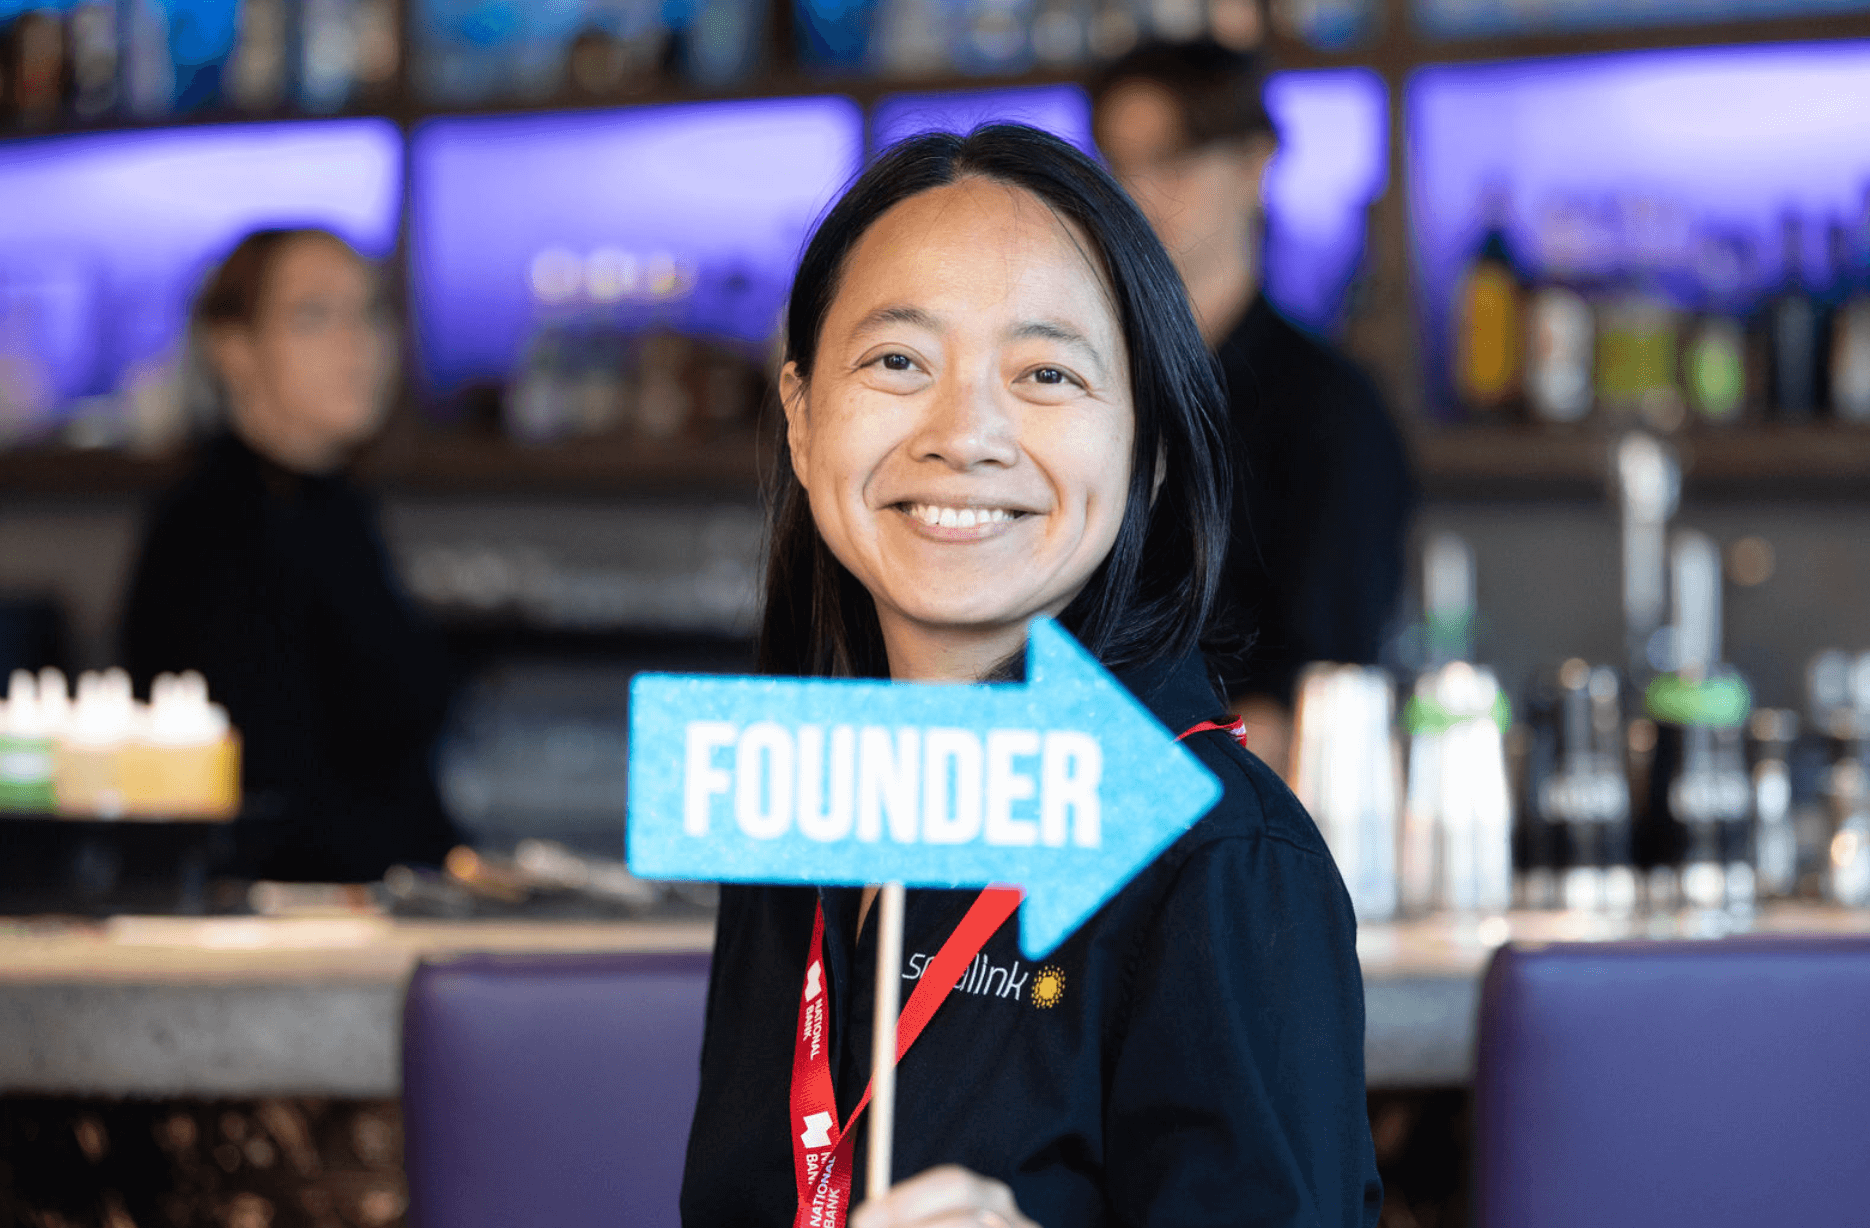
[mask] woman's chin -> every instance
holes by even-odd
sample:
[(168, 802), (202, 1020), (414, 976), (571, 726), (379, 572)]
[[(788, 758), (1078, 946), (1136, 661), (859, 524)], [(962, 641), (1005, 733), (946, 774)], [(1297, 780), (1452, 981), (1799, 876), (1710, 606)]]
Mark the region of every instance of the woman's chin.
[(932, 600), (925, 592), (918, 600), (898, 608), (903, 618), (922, 633), (955, 638), (989, 637), (1005, 634), (1011, 629), (1021, 628), (1044, 609), (1037, 600), (1011, 600), (984, 602), (977, 597), (956, 599), (952, 601)]

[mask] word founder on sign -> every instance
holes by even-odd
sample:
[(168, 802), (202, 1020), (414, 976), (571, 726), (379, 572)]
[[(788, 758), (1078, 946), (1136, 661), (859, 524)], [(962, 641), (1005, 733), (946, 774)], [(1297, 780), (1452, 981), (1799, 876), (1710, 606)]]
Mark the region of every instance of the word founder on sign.
[(697, 720), (686, 723), (683, 783), (683, 829), (688, 836), (706, 837), (716, 822), (731, 821), (749, 838), (772, 841), (793, 832), (820, 842), (888, 840), (901, 845), (963, 845), (1100, 848), (1102, 841), (1099, 787), (1103, 772), (1103, 750), (1091, 733), (1070, 730), (926, 728)]
[(650, 879), (827, 886), (891, 883), (944, 889), (1002, 884), (1020, 887), (1019, 940), (1025, 959), (1038, 962), (1213, 805), (1222, 793), (1220, 781), (1087, 651), (1050, 619), (1031, 623), (1023, 682), (944, 684), (847, 678), (639, 674), (631, 681), (629, 803), (625, 838), (631, 871)]

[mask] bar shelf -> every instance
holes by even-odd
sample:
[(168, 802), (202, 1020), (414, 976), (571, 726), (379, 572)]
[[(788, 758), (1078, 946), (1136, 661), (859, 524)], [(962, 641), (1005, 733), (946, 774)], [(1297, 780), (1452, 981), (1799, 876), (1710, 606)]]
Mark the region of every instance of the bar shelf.
[[(1688, 431), (1669, 438), (1683, 460), (1684, 495), (1691, 499), (1761, 498), (1785, 501), (1870, 499), (1870, 427), (1835, 424), (1764, 424), (1756, 426)], [(1430, 498), (1583, 500), (1608, 497), (1611, 448), (1619, 433), (1601, 428), (1564, 429), (1519, 425), (1453, 427), (1421, 431), (1412, 442), (1421, 482)]]

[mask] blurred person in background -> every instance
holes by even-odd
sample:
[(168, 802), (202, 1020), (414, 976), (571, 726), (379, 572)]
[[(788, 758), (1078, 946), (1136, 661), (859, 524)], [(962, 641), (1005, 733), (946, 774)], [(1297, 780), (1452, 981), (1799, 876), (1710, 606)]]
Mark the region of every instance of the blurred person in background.
[(1297, 673), (1310, 660), (1374, 664), (1400, 595), (1408, 528), (1415, 497), (1403, 443), (1374, 386), (1347, 358), (1285, 318), (1264, 294), (1261, 283), (1264, 230), (1263, 181), (1279, 139), (1264, 102), (1264, 74), (1253, 55), (1206, 42), (1141, 46), (1110, 65), (1093, 87), (1095, 134), (1108, 164), (1141, 207), (1179, 267), (1208, 345), (1219, 360), (1230, 403), (1238, 457), (1234, 524), (1223, 588), (1236, 645), (1223, 664), (1223, 685), (1234, 712), (1246, 718), (1252, 748), (1282, 773), (1289, 759), (1290, 709)]
[(191, 328), (225, 409), (226, 431), (206, 446), (194, 471), (161, 500), (146, 528), (123, 622), (125, 659), (140, 688), (162, 671), (199, 670), (243, 737), (244, 810), (239, 869), (257, 878), (370, 881), (394, 863), (436, 864), (458, 839), (435, 787), (430, 756), (450, 699), (451, 674), (440, 638), (421, 622), (398, 587), (369, 503), (342, 472), (352, 452), (376, 433), (384, 416), (393, 350), (369, 267), (341, 238), (319, 229), (271, 229), (245, 236), (211, 277), (197, 300)]

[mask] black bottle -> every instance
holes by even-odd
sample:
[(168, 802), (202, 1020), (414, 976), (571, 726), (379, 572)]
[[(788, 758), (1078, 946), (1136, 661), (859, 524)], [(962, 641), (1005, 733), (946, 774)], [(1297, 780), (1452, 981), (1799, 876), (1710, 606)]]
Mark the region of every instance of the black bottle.
[(1771, 413), (1781, 421), (1805, 421), (1813, 417), (1819, 404), (1820, 305), (1804, 281), (1803, 225), (1795, 213), (1787, 213), (1781, 223), (1782, 274), (1780, 288), (1766, 306), (1769, 348)]

